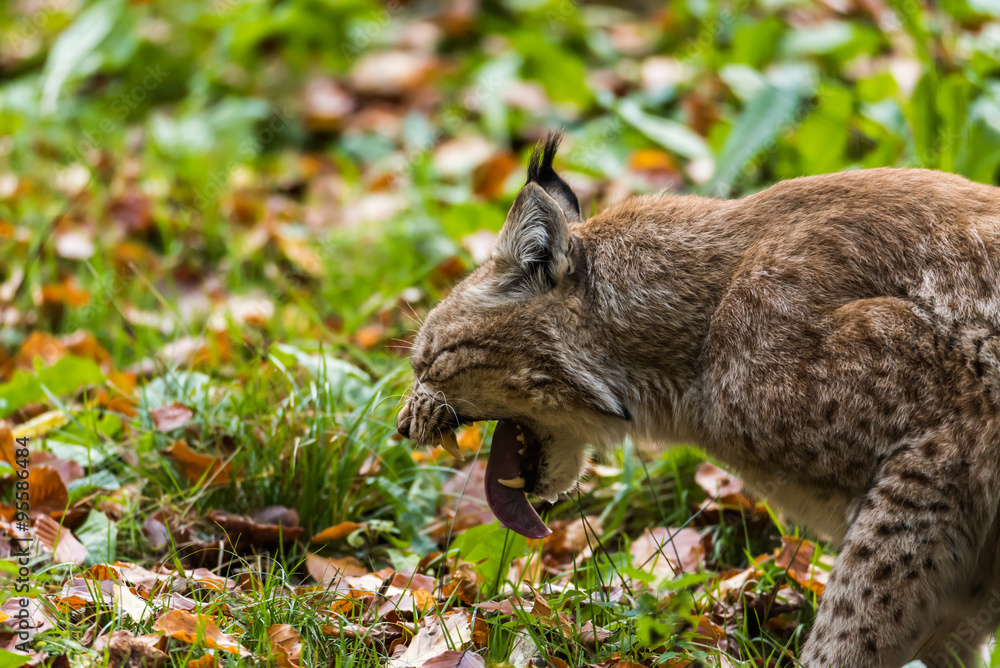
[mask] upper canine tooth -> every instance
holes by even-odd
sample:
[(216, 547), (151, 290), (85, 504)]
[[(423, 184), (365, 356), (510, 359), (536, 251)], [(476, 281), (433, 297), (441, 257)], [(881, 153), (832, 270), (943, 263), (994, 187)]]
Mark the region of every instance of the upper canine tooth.
[(497, 479), (500, 484), (510, 488), (521, 489), (525, 487), (525, 479), (520, 476), (510, 479)]
[(450, 432), (441, 435), (440, 444), (450, 455), (461, 461), (464, 461), (464, 457), (460, 453), (455, 432)]

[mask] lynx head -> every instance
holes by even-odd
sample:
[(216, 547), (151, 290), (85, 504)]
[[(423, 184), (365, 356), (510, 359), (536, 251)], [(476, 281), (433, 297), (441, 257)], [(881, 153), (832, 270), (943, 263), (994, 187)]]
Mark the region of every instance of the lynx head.
[[(415, 382), (412, 394), (398, 416), (398, 431), (421, 445), (435, 444), (461, 424), (482, 420), (509, 420), (529, 431), (536, 446), (513, 448), (519, 458), (525, 490), (550, 500), (573, 485), (583, 470), (586, 445), (602, 438), (594, 435), (631, 418), (627, 408), (607, 382), (593, 370), (600, 357), (598, 325), (589, 315), (589, 259), (581, 239), (573, 234), (573, 225), (582, 221), (578, 201), (571, 189), (553, 170), (552, 163), (560, 137), (552, 134), (530, 159), (527, 182), (515, 199), (490, 258), (454, 288), (447, 297), (430, 312), (418, 334), (411, 353)], [(490, 464), (500, 448), (495, 436)]]

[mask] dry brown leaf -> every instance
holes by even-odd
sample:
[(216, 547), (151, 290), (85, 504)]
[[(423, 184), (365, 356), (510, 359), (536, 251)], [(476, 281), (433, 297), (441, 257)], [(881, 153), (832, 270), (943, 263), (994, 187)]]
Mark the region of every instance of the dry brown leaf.
[(209, 513), (208, 518), (220, 527), (234, 546), (241, 549), (248, 547), (274, 544), (281, 541), (297, 540), (305, 530), (301, 527), (276, 524), (267, 524), (256, 521), (250, 517), (242, 515), (232, 515), (220, 510), (214, 510)]
[(569, 668), (569, 666), (566, 662), (550, 653), (547, 653), (547, 657), (550, 668)]
[(79, 330), (75, 332), (61, 337), (60, 340), (70, 353), (76, 356), (90, 359), (102, 366), (110, 363), (110, 355), (106, 349), (98, 342), (94, 334), (84, 330)]
[(157, 619), (153, 626), (154, 630), (173, 638), (191, 644), (201, 644), (212, 649), (216, 649), (243, 656), (249, 656), (250, 652), (241, 646), (233, 636), (223, 633), (211, 616), (192, 613), (184, 610), (171, 610)]
[(790, 577), (802, 586), (819, 595), (824, 593), (826, 584), (829, 578), (829, 571), (817, 567), (812, 564), (815, 551), (815, 545), (809, 541), (799, 538), (782, 536), (782, 546), (775, 560), (776, 565), (787, 570)]
[(702, 536), (692, 528), (672, 529), (657, 527), (646, 531), (631, 544), (630, 551), (634, 567), (651, 573), (659, 580), (665, 577), (675, 577), (684, 572), (693, 573), (698, 571), (704, 560), (705, 548)]
[(77, 287), (75, 277), (69, 277), (64, 281), (59, 283), (47, 285), (41, 288), (41, 302), (42, 306), (64, 305), (74, 307), (78, 307), (87, 304), (90, 300), (90, 293)]
[(591, 546), (599, 544), (598, 537), (604, 532), (597, 516), (577, 517), (571, 521), (551, 524), (552, 534), (543, 541), (543, 554), (554, 560), (557, 564), (565, 564), (571, 562), (578, 557), (587, 558), (592, 554)]
[(315, 581), (321, 585), (335, 584), (342, 576), (360, 576), (368, 572), (357, 559), (348, 556), (340, 559), (323, 557), (315, 554), (307, 554), (306, 566), (308, 571)]
[(421, 668), (431, 659), (451, 650), (455, 647), (462, 647), (472, 639), (471, 616), (468, 610), (460, 609), (454, 612), (436, 615), (427, 622), (426, 626), (420, 628), (403, 653), (397, 658), (388, 659), (388, 668)]
[(347, 536), (366, 525), (349, 521), (345, 521), (324, 530), (318, 534), (312, 537), (310, 542), (313, 544), (319, 544), (336, 541)]
[(302, 640), (298, 633), (291, 625), (284, 624), (270, 626), (267, 630), (267, 636), (272, 652), (277, 655), (277, 663), (282, 668), (300, 668), (301, 662)]
[(597, 645), (611, 637), (612, 633), (604, 628), (594, 625), (593, 621), (589, 620), (580, 627), (580, 640), (582, 645), (586, 648), (592, 651), (596, 651)]
[(27, 481), (31, 494), (31, 516), (36, 517), (46, 515), (61, 515), (66, 509), (69, 499), (67, 488), (57, 470), (49, 466), (43, 465), (29, 469)]
[(306, 86), (303, 97), (306, 126), (315, 131), (334, 131), (339, 130), (344, 120), (354, 109), (354, 100), (333, 78), (323, 77), (317, 77), (310, 80)]
[(11, 429), (5, 426), (0, 426), (0, 461), (4, 461), (17, 471), (20, 467), (16, 464), (16, 453), (17, 447)]
[(511, 173), (519, 167), (519, 161), (511, 152), (503, 151), (493, 156), (485, 163), (476, 168), (473, 174), (474, 191), (476, 195), (488, 200), (496, 199), (503, 194), (503, 189)]
[(709, 462), (704, 462), (699, 467), (695, 476), (695, 482), (711, 497), (722, 497), (742, 492), (743, 484), (739, 479)]
[(29, 461), (31, 467), (35, 467), (43, 465), (51, 467), (56, 470), (63, 482), (67, 485), (71, 482), (83, 477), (85, 472), (82, 466), (77, 461), (61, 459), (50, 452), (41, 451), (31, 453)]
[(176, 402), (150, 411), (150, 416), (157, 431), (164, 433), (184, 426), (193, 418), (193, 411), (185, 405)]
[(129, 630), (119, 630), (109, 634), (104, 634), (95, 640), (92, 649), (102, 654), (107, 652), (109, 659), (108, 665), (120, 668), (158, 668), (167, 664), (169, 657), (164, 651), (165, 647), (165, 640), (162, 636), (150, 634), (135, 636)]
[(351, 87), (362, 94), (391, 97), (415, 93), (421, 90), (426, 90), (426, 86), (435, 69), (435, 63), (432, 56), (410, 51), (383, 51), (381, 52), (368, 52), (358, 60), (350, 76)]
[(211, 486), (224, 485), (228, 483), (232, 473), (232, 465), (217, 458), (197, 453), (191, 450), (184, 440), (178, 440), (161, 453), (169, 456), (179, 467), (184, 475), (190, 483)]
[[(472, 651), (467, 651), (449, 650), (429, 659), (421, 665), (425, 668), (485, 668), (486, 664), (484, 659), (478, 654)], [(564, 662), (562, 666), (568, 668)]]
[(50, 334), (35, 330), (22, 344), (17, 357), (17, 368), (30, 371), (34, 369), (33, 359), (37, 357), (41, 358), (45, 366), (50, 366), (67, 354), (67, 349), (62, 343)]

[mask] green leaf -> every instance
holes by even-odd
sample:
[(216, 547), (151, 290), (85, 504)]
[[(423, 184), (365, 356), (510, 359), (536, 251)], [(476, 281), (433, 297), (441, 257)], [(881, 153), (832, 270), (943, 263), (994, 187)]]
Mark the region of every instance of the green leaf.
[(481, 525), (468, 530), (455, 539), (452, 547), (458, 550), (460, 558), (476, 564), (476, 569), (484, 579), (484, 591), (491, 595), (498, 591), (501, 581), (508, 573), (511, 561), (528, 553), (527, 539), (509, 530), (495, 522), (488, 525)]
[(731, 191), (735, 181), (750, 161), (774, 143), (779, 135), (792, 124), (798, 112), (801, 102), (807, 91), (806, 76), (788, 76), (788, 78), (775, 77), (772, 83), (759, 89), (736, 120), (727, 136), (716, 162), (716, 173), (704, 189), (710, 194), (725, 195)]
[(54, 395), (59, 396), (74, 392), (87, 385), (101, 383), (106, 379), (94, 360), (73, 356), (65, 356), (49, 367), (33, 373), (21, 370), (15, 373), (12, 379), (7, 383), (0, 385), (0, 417), (6, 416), (26, 404), (45, 400), (47, 395), (45, 390)]
[(120, 489), (120, 484), (116, 476), (109, 471), (101, 471), (77, 480), (72, 481), (67, 485), (67, 489), (70, 494), (70, 504), (86, 495), (98, 490), (106, 490), (110, 491)]
[(17, 668), (29, 662), (31, 659), (30, 657), (18, 654), (2, 649), (0, 649), (0, 668)]
[(123, 0), (104, 0), (96, 3), (80, 14), (73, 24), (60, 35), (51, 49), (43, 74), (41, 105), (42, 114), (51, 114), (55, 109), (61, 89), (65, 83), (81, 66), (108, 35), (118, 18), (124, 5)]
[(286, 364), (293, 361), (307, 370), (317, 381), (327, 384), (351, 406), (358, 406), (367, 403), (374, 393), (367, 373), (352, 364), (328, 354), (310, 354), (289, 344), (279, 343), (274, 346), (273, 353)]
[(711, 157), (711, 151), (703, 138), (682, 123), (669, 119), (651, 115), (644, 111), (634, 99), (625, 98), (610, 106), (624, 121), (656, 143), (672, 152), (690, 159), (707, 159)]
[(117, 527), (100, 511), (92, 510), (83, 524), (73, 532), (87, 550), (88, 554), (84, 566), (90, 566), (102, 563), (113, 563), (117, 557)]

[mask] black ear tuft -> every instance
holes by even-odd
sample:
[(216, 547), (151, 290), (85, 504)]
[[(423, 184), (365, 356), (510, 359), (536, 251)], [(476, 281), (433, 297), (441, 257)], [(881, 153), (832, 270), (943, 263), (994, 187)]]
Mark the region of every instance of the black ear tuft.
[(577, 222), (582, 220), (578, 199), (568, 185), (554, 171), (552, 164), (559, 145), (562, 139), (562, 132), (552, 132), (547, 135), (544, 144), (536, 145), (531, 155), (528, 166), (527, 183), (536, 183), (543, 188), (549, 196), (556, 200), (565, 215), (568, 223)]

